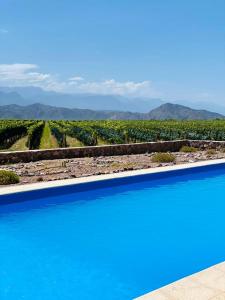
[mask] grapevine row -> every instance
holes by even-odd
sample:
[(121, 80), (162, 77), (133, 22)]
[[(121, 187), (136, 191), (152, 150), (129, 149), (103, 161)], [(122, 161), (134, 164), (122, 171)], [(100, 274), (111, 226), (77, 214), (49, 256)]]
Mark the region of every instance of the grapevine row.
[[(55, 137), (58, 143), (59, 147), (67, 147), (67, 137), (73, 138), (80, 142), (83, 146), (94, 146), (100, 144), (119, 144), (126, 143), (147, 142), (165, 140), (187, 139), (200, 140), (212, 140), (225, 141), (225, 120), (199, 121), (176, 121), (172, 120), (168, 121), (151, 121), (146, 120), (142, 121), (123, 121), (103, 120), (101, 121), (49, 121), (48, 123), (51, 130), (51, 134)], [(7, 149), (20, 138), (26, 135), (27, 137), (27, 145), (29, 149), (37, 149), (39, 148), (45, 122), (43, 121), (31, 121), (27, 120), (23, 121), (9, 120), (0, 120), (0, 149)]]
[(17, 140), (26, 135), (28, 131), (30, 126), (35, 122), (33, 121), (17, 121), (11, 120), (13, 121), (7, 120), (1, 120), (0, 123), (0, 149), (6, 149), (12, 146)]
[(38, 121), (33, 124), (33, 125), (29, 127), (28, 131), (27, 146), (30, 150), (37, 149), (39, 148), (41, 139), (44, 126), (44, 121)]

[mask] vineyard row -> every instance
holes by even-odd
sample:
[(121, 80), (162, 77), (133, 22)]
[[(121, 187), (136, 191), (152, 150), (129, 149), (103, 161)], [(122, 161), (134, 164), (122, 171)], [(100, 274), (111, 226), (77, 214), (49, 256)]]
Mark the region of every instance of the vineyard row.
[(110, 121), (47, 121), (34, 121), (28, 120), (24, 121), (6, 120), (0, 121), (0, 149), (8, 149), (17, 141), (27, 135), (26, 145), (28, 149), (38, 149), (39, 147), (43, 132), (45, 126), (49, 126), (51, 134), (56, 140), (59, 147), (67, 147), (71, 145), (68, 142), (69, 138), (76, 140), (82, 145), (87, 146), (93, 146), (101, 144), (117, 144), (143, 142), (157, 141), (164, 140), (164, 141), (181, 139), (204, 140), (212, 140), (225, 141), (225, 121), (221, 120), (205, 121)]

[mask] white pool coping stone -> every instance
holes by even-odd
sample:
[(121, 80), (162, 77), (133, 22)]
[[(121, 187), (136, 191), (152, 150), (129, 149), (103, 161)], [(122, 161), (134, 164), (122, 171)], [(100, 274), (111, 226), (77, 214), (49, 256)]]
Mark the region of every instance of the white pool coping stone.
[(225, 300), (225, 262), (218, 264), (213, 266), (202, 271), (186, 277), (173, 283), (149, 293), (138, 298), (136, 300)]
[(57, 187), (61, 187), (77, 185), (86, 183), (90, 183), (107, 180), (113, 179), (126, 178), (134, 176), (164, 173), (172, 171), (182, 170), (201, 167), (225, 164), (225, 159), (217, 159), (215, 160), (209, 160), (191, 163), (187, 163), (178, 165), (151, 168), (131, 171), (126, 171), (117, 173), (101, 175), (84, 177), (71, 179), (51, 181), (35, 183), (30, 184), (18, 185), (12, 185), (5, 187), (0, 187), (0, 196), (3, 195), (26, 192), (44, 189), (48, 189)]

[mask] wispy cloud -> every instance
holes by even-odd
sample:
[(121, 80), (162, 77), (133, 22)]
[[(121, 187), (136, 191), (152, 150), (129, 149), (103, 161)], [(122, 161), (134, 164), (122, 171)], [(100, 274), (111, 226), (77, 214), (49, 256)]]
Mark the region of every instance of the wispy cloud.
[(131, 81), (127, 81), (121, 82), (117, 81), (114, 79), (109, 79), (111, 80), (99, 81), (98, 82), (94, 81), (82, 82), (77, 88), (79, 91), (100, 94), (114, 94), (118, 95), (134, 97), (139, 96), (145, 97), (148, 96), (156, 96), (156, 91), (154, 90), (152, 82), (148, 81), (137, 82)]
[(109, 79), (96, 81), (88, 80), (78, 74), (65, 79), (63, 79), (58, 75), (41, 71), (38, 65), (34, 64), (15, 64), (0, 64), (0, 86), (34, 86), (43, 88), (44, 90), (61, 92), (64, 93), (86, 93), (106, 95), (119, 95), (132, 98), (138, 97), (151, 98), (175, 99), (192, 99), (198, 101), (213, 101), (216, 97), (206, 91), (194, 91), (190, 93), (186, 91), (178, 91), (174, 88), (171, 92), (168, 87), (162, 86), (156, 88), (156, 84), (149, 80), (141, 81), (119, 81), (115, 79)]
[(35, 64), (2, 64), (0, 67), (0, 85), (19, 86), (17, 85), (26, 86), (31, 85), (40, 87), (47, 90), (51, 90), (70, 93), (80, 93), (107, 94), (112, 94), (125, 96), (132, 97), (157, 97), (161, 95), (155, 90), (153, 85), (151, 81), (133, 82), (135, 81), (118, 81), (114, 79), (105, 80), (99, 81), (86, 81), (83, 77), (79, 76), (74, 76), (69, 78), (65, 80), (60, 80), (58, 76), (51, 74), (39, 72), (39, 67)]
[(79, 76), (75, 76), (70, 78), (69, 77), (69, 81), (74, 82), (75, 80), (75, 82), (79, 81), (83, 81), (85, 79), (83, 77)]

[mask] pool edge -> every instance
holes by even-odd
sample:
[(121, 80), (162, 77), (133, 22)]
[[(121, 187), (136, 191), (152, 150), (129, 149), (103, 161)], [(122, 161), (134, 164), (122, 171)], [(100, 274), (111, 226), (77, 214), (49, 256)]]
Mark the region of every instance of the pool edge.
[(100, 175), (90, 176), (71, 179), (52, 181), (43, 182), (20, 185), (15, 185), (17, 186), (12, 185), (5, 187), (0, 187), (0, 196), (12, 195), (25, 192), (31, 192), (43, 190), (49, 190), (53, 188), (66, 187), (75, 186), (87, 183), (104, 182), (113, 179), (123, 179), (131, 177), (137, 177), (145, 175), (164, 174), (173, 172), (181, 170), (196, 169), (198, 168), (210, 166), (225, 165), (225, 159), (218, 159), (214, 160), (209, 160), (170, 166), (151, 168), (138, 170), (126, 171), (117, 173)]
[(225, 262), (221, 262), (212, 266), (201, 271), (185, 277), (172, 283), (155, 290), (151, 292), (138, 297), (133, 300), (173, 300), (177, 299), (200, 300), (219, 300), (225, 299), (225, 287), (224, 283), (225, 279)]

